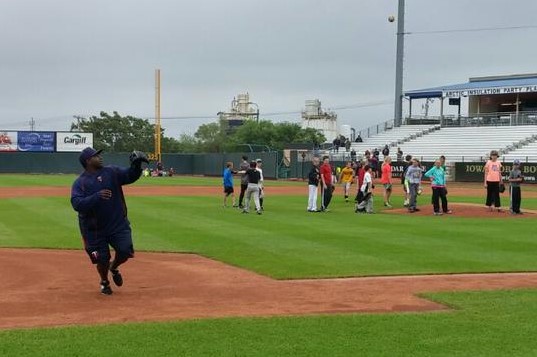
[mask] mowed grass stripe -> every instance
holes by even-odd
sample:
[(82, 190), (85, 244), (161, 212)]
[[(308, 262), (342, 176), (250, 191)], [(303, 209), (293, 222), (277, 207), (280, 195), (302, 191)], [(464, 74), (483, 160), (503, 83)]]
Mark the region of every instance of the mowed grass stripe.
[(0, 244), (10, 246), (48, 248), (46, 247), (78, 248), (82, 245), (75, 212), (70, 207), (69, 200), (64, 197), (62, 198), (5, 199), (0, 202), (0, 227), (6, 227), (9, 232), (9, 237), (4, 237), (0, 238)]
[[(135, 244), (137, 250), (183, 252), (195, 252), (237, 266), (280, 279), (372, 275), (513, 271), (537, 271), (537, 261), (533, 256), (537, 246), (533, 233), (534, 219), (522, 219), (513, 221), (477, 219), (450, 217), (420, 217), (388, 214), (358, 215), (353, 212), (352, 204), (345, 204), (340, 198), (335, 200), (331, 212), (324, 214), (313, 214), (305, 212), (304, 197), (286, 196), (267, 197), (265, 215), (242, 214), (236, 209), (222, 207), (220, 197), (127, 197)], [(5, 232), (0, 239), (0, 246), (64, 248), (82, 248), (76, 215), (65, 196), (48, 198), (6, 199), (0, 202), (0, 231)]]
[[(0, 174), (0, 187), (21, 187), (38, 186), (45, 187), (49, 186), (56, 187), (70, 187), (78, 176), (73, 174)], [(171, 177), (142, 177), (132, 185), (139, 186), (205, 186), (222, 187), (222, 177), (185, 176), (175, 176)], [(293, 181), (285, 181), (267, 180), (270, 186), (301, 186), (305, 187), (306, 183)], [(240, 176), (236, 175), (234, 181), (235, 186), (240, 189)]]
[(172, 355), (189, 356), (378, 356), (532, 356), (537, 349), (537, 323), (537, 290), (501, 291), (426, 294), (427, 297), (455, 308), (457, 310), (431, 313), (368, 314), (264, 318), (238, 318), (161, 323), (127, 324), (87, 327), (77, 327), (0, 331), (0, 354), (7, 356), (56, 356), (79, 355), (162, 356)]

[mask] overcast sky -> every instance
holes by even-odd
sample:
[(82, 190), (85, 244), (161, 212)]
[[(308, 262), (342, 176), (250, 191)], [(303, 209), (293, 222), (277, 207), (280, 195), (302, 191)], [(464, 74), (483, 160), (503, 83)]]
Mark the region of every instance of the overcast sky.
[[(305, 100), (319, 98), (325, 108), (372, 103), (377, 106), (339, 111), (339, 124), (349, 124), (358, 129), (393, 117), (396, 25), (387, 21), (388, 15), (397, 13), (397, 0), (143, 0), (102, 0), (84, 1), (62, 0), (8, 0), (0, 2), (0, 129), (28, 129), (30, 117), (36, 118), (36, 130), (67, 130), (73, 115), (92, 115), (104, 110), (144, 117), (154, 117), (154, 68), (162, 70), (162, 116), (208, 116), (227, 109), (235, 94), (248, 91), (263, 113), (302, 110)], [(473, 76), (536, 72), (537, 29), (406, 36), (405, 90), (462, 82)], [(527, 25), (536, 25), (537, 0), (406, 0), (406, 31), (418, 31)], [(168, 136), (184, 131), (192, 133), (198, 125), (211, 119), (199, 120), (164, 120)], [(300, 114), (270, 116), (274, 120), (300, 121)]]

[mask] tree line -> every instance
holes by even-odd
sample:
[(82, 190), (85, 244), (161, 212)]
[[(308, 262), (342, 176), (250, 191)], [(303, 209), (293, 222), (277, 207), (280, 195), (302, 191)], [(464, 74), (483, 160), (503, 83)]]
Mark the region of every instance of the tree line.
[[(314, 147), (321, 144), (327, 140), (320, 131), (310, 128), (303, 129), (299, 124), (285, 122), (277, 124), (267, 120), (247, 121), (243, 125), (233, 129), (228, 127), (227, 122), (223, 121), (200, 125), (194, 135), (182, 134), (177, 138), (165, 136), (165, 129), (161, 129), (161, 152), (166, 153), (213, 153), (250, 151), (244, 145), (254, 145), (263, 150), (281, 150), (291, 143), (307, 143)], [(103, 149), (108, 152), (128, 152), (136, 149), (148, 152), (154, 151), (155, 125), (148, 120), (131, 116), (121, 116), (117, 111), (110, 114), (103, 111), (97, 116), (83, 117), (75, 116), (71, 126), (71, 131), (90, 132), (94, 134), (94, 146), (99, 149)]]

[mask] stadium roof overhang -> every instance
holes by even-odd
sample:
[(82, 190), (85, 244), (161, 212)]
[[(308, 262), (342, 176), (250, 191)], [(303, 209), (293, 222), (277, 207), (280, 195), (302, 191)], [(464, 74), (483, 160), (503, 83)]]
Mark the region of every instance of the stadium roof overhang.
[(533, 93), (537, 92), (537, 74), (521, 75), (495, 77), (490, 77), (472, 78), (466, 83), (429, 88), (418, 90), (414, 90), (405, 92), (405, 96), (411, 99), (438, 98), (456, 98), (474, 96), (509, 94), (526, 93)]

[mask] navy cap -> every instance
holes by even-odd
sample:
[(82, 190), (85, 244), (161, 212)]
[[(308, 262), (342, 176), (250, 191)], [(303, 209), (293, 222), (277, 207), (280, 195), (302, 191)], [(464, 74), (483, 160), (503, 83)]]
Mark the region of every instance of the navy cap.
[(91, 158), (95, 156), (100, 154), (103, 151), (101, 150), (94, 150), (96, 149), (89, 147), (87, 147), (80, 153), (79, 160), (81, 164), (85, 169), (86, 165), (86, 161)]
[(516, 159), (515, 159), (513, 163), (515, 165), (520, 165), (520, 160)]

